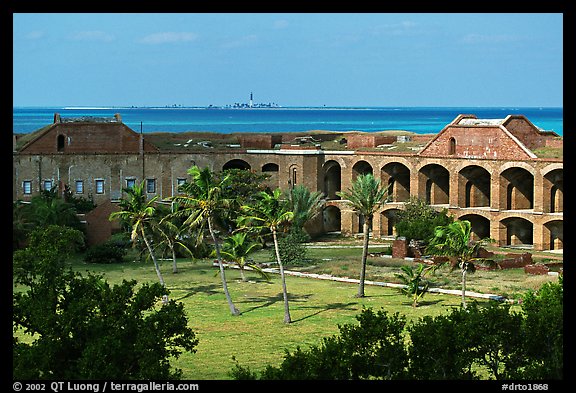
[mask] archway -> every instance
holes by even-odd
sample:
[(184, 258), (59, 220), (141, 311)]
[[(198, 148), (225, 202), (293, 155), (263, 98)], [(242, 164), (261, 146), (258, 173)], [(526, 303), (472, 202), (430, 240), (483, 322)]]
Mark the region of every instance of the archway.
[(543, 191), (544, 193), (544, 211), (552, 213), (563, 212), (563, 169), (556, 169), (547, 173), (544, 177)]
[(501, 206), (505, 206), (505, 210), (516, 210), (533, 209), (534, 197), (534, 176), (526, 169), (518, 167), (513, 167), (507, 169), (501, 173), (500, 178), (501, 195), (504, 200), (501, 200)]
[(449, 173), (447, 169), (438, 164), (428, 164), (420, 169), (419, 174), (420, 184), (419, 197), (424, 200), (428, 204), (430, 205), (449, 204)]
[(355, 180), (359, 175), (372, 174), (373, 174), (373, 169), (371, 165), (367, 162), (362, 160), (357, 162), (356, 162), (352, 168), (352, 180)]
[(465, 208), (474, 207), (490, 207), (490, 196), (491, 174), (485, 169), (476, 165), (472, 165), (466, 167), (459, 171), (458, 184), (458, 205)]
[(240, 159), (234, 159), (225, 163), (222, 169), (224, 170), (231, 169), (239, 169), (250, 170), (251, 166), (245, 161)]
[(471, 224), (471, 238), (476, 241), (490, 237), (490, 222), (487, 218), (480, 215), (474, 214), (467, 214), (457, 218), (460, 220), (468, 220)]
[(323, 191), (325, 195), (326, 199), (330, 200), (339, 199), (341, 198), (335, 193), (341, 191), (341, 169), (340, 165), (337, 161), (331, 160), (325, 163), (323, 167), (324, 171), (323, 187)]
[(556, 250), (563, 249), (563, 220), (555, 220), (548, 222), (544, 225), (544, 233), (547, 238), (546, 241), (549, 241), (549, 250)]
[(395, 226), (398, 221), (398, 213), (402, 210), (393, 208), (395, 209), (390, 209), (386, 210), (381, 213), (380, 222), (380, 231), (381, 235), (386, 236), (396, 236), (396, 230)]
[(519, 217), (510, 217), (500, 221), (505, 226), (506, 230), (506, 244), (514, 246), (521, 245), (533, 245), (533, 224), (529, 221), (523, 218)]
[(339, 208), (335, 206), (331, 205), (324, 208), (322, 214), (323, 218), (324, 232), (341, 232), (341, 212)]
[(401, 202), (408, 201), (410, 197), (410, 170), (403, 164), (397, 162), (393, 162), (385, 165), (381, 170), (381, 180), (383, 187), (387, 187), (388, 191), (388, 200), (394, 202)]

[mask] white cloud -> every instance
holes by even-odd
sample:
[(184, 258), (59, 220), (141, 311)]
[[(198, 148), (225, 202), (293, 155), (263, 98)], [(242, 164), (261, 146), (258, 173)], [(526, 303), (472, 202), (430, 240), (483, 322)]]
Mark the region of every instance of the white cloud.
[(238, 38), (234, 40), (226, 42), (222, 45), (222, 47), (227, 49), (232, 48), (236, 48), (249, 46), (258, 41), (258, 36), (256, 35), (247, 35)]
[(501, 35), (479, 34), (475, 34), (471, 33), (464, 36), (461, 40), (461, 42), (468, 44), (494, 43), (517, 41), (518, 37), (511, 35)]
[(198, 35), (192, 32), (160, 32), (148, 35), (142, 38), (139, 42), (146, 44), (161, 44), (165, 43), (188, 42), (193, 41), (197, 39)]
[(111, 34), (107, 33), (103, 31), (81, 31), (75, 33), (70, 36), (70, 39), (77, 41), (92, 41), (109, 42), (114, 40), (116, 38)]
[(281, 19), (283, 20), (278, 20), (274, 21), (273, 27), (276, 29), (283, 29), (288, 27), (289, 26), (289, 22), (287, 20)]
[(25, 35), (25, 38), (31, 40), (35, 40), (43, 38), (45, 35), (46, 34), (42, 31), (31, 31)]

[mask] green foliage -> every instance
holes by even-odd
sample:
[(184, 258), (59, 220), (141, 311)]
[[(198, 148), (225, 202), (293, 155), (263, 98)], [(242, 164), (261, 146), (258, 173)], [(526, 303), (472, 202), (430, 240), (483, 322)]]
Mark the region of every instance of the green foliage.
[(424, 296), (428, 290), (429, 286), (429, 282), (424, 277), (431, 268), (426, 268), (425, 264), (419, 264), (416, 266), (406, 266), (408, 265), (401, 266), (402, 273), (396, 273), (395, 276), (401, 280), (405, 287), (401, 289), (402, 292), (413, 299), (412, 306), (417, 307), (419, 302)]
[(454, 380), (489, 379), (506, 380), (513, 379), (542, 380), (563, 378), (563, 298), (562, 279), (560, 283), (546, 283), (537, 293), (529, 292), (524, 299), (521, 312), (512, 311), (511, 304), (492, 301), (480, 306), (475, 300), (469, 307), (452, 308), (451, 313), (434, 316), (426, 316), (409, 324), (397, 313), (391, 316), (383, 310), (376, 312), (365, 308), (357, 318), (360, 324), (339, 326), (340, 334), (323, 339), (320, 345), (313, 345), (308, 349), (297, 348), (293, 353), (286, 351), (283, 362), (277, 367), (268, 365), (260, 375), (236, 362), (231, 374), (236, 379), (379, 379)]
[(323, 199), (323, 195), (320, 191), (312, 192), (302, 184), (298, 184), (289, 190), (286, 194), (290, 211), (294, 212), (294, 217), (292, 221), (292, 227), (299, 231), (304, 231), (304, 225), (309, 221), (317, 216), (320, 212), (324, 203)]
[(419, 198), (412, 196), (407, 204), (405, 204), (404, 210), (398, 211), (398, 220), (395, 226), (398, 237), (405, 237), (408, 242), (413, 239), (427, 242), (434, 236), (434, 229), (438, 226), (446, 225), (452, 222), (453, 218), (448, 215), (448, 211), (444, 209), (438, 212)]
[[(284, 264), (294, 266), (304, 264), (307, 260), (307, 248), (304, 243), (309, 240), (308, 234), (301, 230), (297, 230), (296, 228), (292, 228), (283, 236), (279, 236), (278, 241), (278, 248), (280, 257)], [(275, 250), (271, 248), (270, 255), (272, 259), (276, 259)]]
[(104, 264), (117, 263), (122, 263), (127, 252), (127, 248), (123, 246), (119, 245), (115, 242), (108, 241), (104, 243), (92, 246), (88, 249), (84, 257), (84, 261), (87, 263), (100, 263)]
[(15, 263), (28, 269), (15, 269), (15, 283), (27, 286), (27, 291), (13, 293), (13, 331), (21, 330), (35, 339), (31, 342), (21, 342), (15, 337), (13, 341), (13, 378), (18, 379), (176, 379), (181, 375), (180, 370), (172, 370), (169, 360), (178, 357), (184, 350), (193, 352), (198, 342), (188, 324), (182, 304), (170, 301), (159, 307), (160, 298), (168, 292), (159, 284), (144, 284), (136, 291), (136, 281), (123, 281), (120, 285), (111, 286), (99, 276), (90, 273), (86, 277), (65, 267), (66, 250), (72, 250), (81, 238), (73, 229), (50, 227), (44, 230), (40, 229), (32, 234), (29, 247), (14, 254)]
[[(340, 334), (323, 339), (321, 345), (311, 346), (309, 350), (302, 350), (299, 346), (293, 354), (287, 350), (282, 364), (278, 367), (269, 366), (262, 372), (261, 379), (348, 379), (403, 379), (404, 370), (408, 363), (408, 358), (404, 346), (404, 339), (403, 332), (405, 324), (405, 318), (397, 313), (391, 316), (383, 309), (376, 312), (369, 308), (365, 308), (356, 318), (360, 325), (350, 324), (339, 326)], [(237, 379), (257, 379), (256, 374), (236, 363), (235, 367), (232, 371), (232, 376)]]

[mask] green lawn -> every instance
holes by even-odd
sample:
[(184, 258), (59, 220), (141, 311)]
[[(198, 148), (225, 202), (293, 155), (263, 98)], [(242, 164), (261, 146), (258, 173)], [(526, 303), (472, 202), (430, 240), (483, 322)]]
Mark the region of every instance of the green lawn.
[[(232, 299), (243, 314), (235, 317), (231, 315), (222, 290), (218, 269), (212, 266), (210, 261), (179, 261), (179, 274), (172, 274), (170, 261), (163, 262), (162, 269), (167, 287), (171, 290), (171, 299), (183, 302), (188, 315), (190, 325), (200, 341), (195, 354), (184, 354), (172, 364), (183, 370), (185, 379), (230, 379), (228, 374), (234, 365), (233, 356), (244, 366), (248, 366), (255, 371), (261, 370), (268, 364), (278, 365), (282, 361), (285, 350), (293, 350), (298, 346), (305, 348), (311, 344), (318, 344), (323, 337), (338, 333), (338, 324), (354, 323), (363, 306), (378, 308), (383, 307), (391, 313), (398, 312), (405, 314), (409, 319), (446, 312), (453, 306), (458, 306), (460, 299), (456, 296), (427, 294), (421, 306), (415, 309), (410, 306), (409, 299), (394, 289), (370, 286), (366, 288), (366, 298), (356, 299), (357, 285), (351, 284), (287, 276), (287, 286), (290, 298), (290, 310), (293, 323), (289, 325), (283, 323), (283, 305), (281, 285), (278, 275), (273, 275), (267, 282), (251, 271), (247, 275), (249, 282), (241, 282), (237, 270), (227, 269), (227, 280)], [(119, 265), (89, 265), (78, 262), (73, 265), (77, 271), (93, 270), (103, 274), (112, 283), (127, 279), (135, 279), (139, 282), (158, 280), (151, 263), (132, 262)]]
[[(172, 299), (183, 302), (190, 323), (199, 340), (196, 354), (186, 353), (172, 362), (174, 366), (183, 370), (183, 378), (189, 380), (230, 379), (229, 373), (234, 365), (233, 356), (243, 366), (248, 366), (254, 371), (262, 370), (268, 364), (277, 365), (282, 361), (285, 351), (320, 343), (322, 338), (338, 333), (338, 324), (356, 323), (355, 317), (365, 305), (377, 309), (382, 307), (390, 313), (400, 312), (412, 321), (426, 315), (438, 315), (460, 305), (460, 296), (427, 293), (418, 308), (411, 307), (409, 298), (399, 293), (397, 289), (373, 286), (366, 286), (366, 298), (356, 299), (357, 284), (286, 276), (293, 324), (287, 325), (283, 323), (284, 312), (281, 285), (278, 275), (272, 274), (268, 282), (253, 272), (247, 272), (248, 282), (242, 282), (236, 269), (226, 269), (228, 285), (235, 305), (243, 314), (239, 316), (231, 316), (223, 291), (217, 267), (212, 266), (212, 260), (191, 261), (183, 258), (179, 263), (179, 274), (172, 274), (171, 261), (161, 261), (161, 268)], [(501, 294), (503, 289), (513, 293), (521, 293), (530, 288), (536, 289), (544, 282), (558, 279), (551, 276), (526, 276), (521, 268), (508, 271), (478, 272), (468, 277), (468, 290)], [(322, 249), (309, 249), (309, 265), (289, 268), (358, 278), (361, 248), (342, 248)], [(151, 261), (129, 262), (113, 265), (86, 264), (79, 258), (73, 262), (73, 269), (82, 272), (88, 270), (103, 274), (110, 283), (117, 283), (124, 279), (134, 279), (141, 283), (158, 281)], [(369, 259), (367, 280), (394, 281), (393, 275), (405, 261), (373, 257)], [(446, 270), (433, 277), (434, 282), (450, 288), (459, 288), (459, 273)], [(265, 250), (254, 256), (257, 261), (269, 260), (269, 251)], [(374, 251), (381, 251), (382, 246), (374, 244)]]

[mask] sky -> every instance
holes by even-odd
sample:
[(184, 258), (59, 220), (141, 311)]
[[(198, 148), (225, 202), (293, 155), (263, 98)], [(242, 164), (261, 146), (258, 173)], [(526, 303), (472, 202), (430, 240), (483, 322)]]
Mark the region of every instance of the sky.
[(217, 106), (247, 102), (252, 91), (255, 103), (275, 103), (282, 106), (461, 106), (563, 107), (563, 13), (198, 13), (13, 13), (13, 106)]

